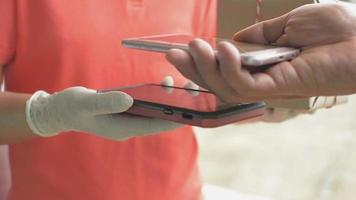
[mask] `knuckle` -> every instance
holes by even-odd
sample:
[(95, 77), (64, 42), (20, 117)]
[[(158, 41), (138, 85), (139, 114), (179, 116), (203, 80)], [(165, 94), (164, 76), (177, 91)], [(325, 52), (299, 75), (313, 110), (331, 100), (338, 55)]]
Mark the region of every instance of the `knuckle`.
[(192, 49), (197, 49), (199, 46), (199, 40), (197, 39), (192, 40), (194, 41), (189, 42), (189, 48)]

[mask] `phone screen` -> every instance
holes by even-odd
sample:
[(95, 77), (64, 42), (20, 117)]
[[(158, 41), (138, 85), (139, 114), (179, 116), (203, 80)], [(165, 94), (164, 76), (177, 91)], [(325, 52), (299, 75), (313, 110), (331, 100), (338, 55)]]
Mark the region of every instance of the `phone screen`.
[(168, 106), (175, 107), (202, 112), (213, 112), (221, 110), (235, 105), (241, 105), (239, 104), (230, 104), (224, 103), (211, 93), (203, 91), (190, 90), (182, 88), (169, 87), (165, 86), (157, 85), (141, 85), (141, 86), (119, 89), (119, 90), (124, 92), (130, 95), (136, 100), (166, 105)]

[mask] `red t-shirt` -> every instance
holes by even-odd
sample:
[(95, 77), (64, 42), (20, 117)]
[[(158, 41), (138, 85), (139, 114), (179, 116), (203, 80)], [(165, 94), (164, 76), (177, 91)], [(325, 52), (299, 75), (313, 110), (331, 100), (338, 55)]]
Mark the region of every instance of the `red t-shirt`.
[[(102, 89), (141, 83), (158, 83), (167, 75), (173, 75), (180, 83), (184, 80), (174, 68), (167, 63), (162, 55), (125, 49), (119, 44), (123, 38), (136, 36), (172, 33), (183, 33), (208, 36), (215, 36), (216, 26), (216, 0), (95, 0), (0, 0), (0, 64), (7, 64), (5, 68), (6, 91), (32, 93), (38, 90), (44, 90), (51, 93), (69, 87), (78, 85), (96, 89)], [(12, 173), (12, 185), (9, 199), (14, 200), (44, 200), (83, 199), (88, 200), (109, 199), (137, 200), (199, 199), (201, 184), (197, 167), (197, 145), (191, 127), (185, 127), (178, 130), (147, 137), (136, 138), (120, 142), (111, 141), (83, 133), (74, 132), (61, 134), (51, 138), (32, 139), (10, 146), (10, 157)]]

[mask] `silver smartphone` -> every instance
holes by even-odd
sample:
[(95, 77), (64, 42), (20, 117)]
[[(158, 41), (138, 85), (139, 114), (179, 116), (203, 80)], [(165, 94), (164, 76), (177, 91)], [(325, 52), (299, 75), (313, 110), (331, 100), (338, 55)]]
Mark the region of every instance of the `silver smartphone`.
[(283, 47), (268, 45), (255, 44), (249, 43), (237, 42), (232, 40), (219, 38), (211, 38), (197, 37), (189, 35), (177, 34), (171, 34), (167, 35), (157, 35), (132, 38), (125, 39), (122, 41), (122, 45), (127, 48), (130, 48), (148, 51), (160, 52), (164, 53), (170, 49), (177, 48), (175, 49), (189, 50), (188, 43), (197, 38), (202, 39), (206, 41), (215, 49), (217, 44), (222, 41), (227, 41), (233, 44), (240, 51), (241, 55), (241, 59), (242, 65), (247, 66), (255, 67), (268, 65), (292, 59), (299, 55), (300, 51), (299, 49), (288, 47)]

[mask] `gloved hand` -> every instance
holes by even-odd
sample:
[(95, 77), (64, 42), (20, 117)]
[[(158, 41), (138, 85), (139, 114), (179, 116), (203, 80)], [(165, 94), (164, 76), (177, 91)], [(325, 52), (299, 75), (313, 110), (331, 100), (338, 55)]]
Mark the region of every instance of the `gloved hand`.
[(265, 113), (263, 117), (261, 117), (261, 120), (265, 122), (274, 123), (282, 122), (296, 117), (301, 114), (312, 114), (315, 112), (313, 111), (303, 111), (285, 108), (267, 108)]
[[(98, 93), (94, 90), (81, 87), (72, 87), (58, 93), (50, 94), (43, 91), (39, 91), (33, 94), (31, 98), (27, 101), (26, 108), (26, 115), (28, 124), (34, 133), (40, 136), (47, 137), (56, 135), (61, 132), (70, 131), (80, 131), (90, 133), (102, 137), (115, 140), (122, 140), (137, 136), (152, 134), (177, 128), (181, 126), (180, 124), (163, 120), (143, 117), (126, 114), (119, 114), (129, 109), (133, 105), (133, 100), (129, 95), (122, 92), (116, 92)], [(173, 85), (173, 78), (166, 78), (164, 84)]]

